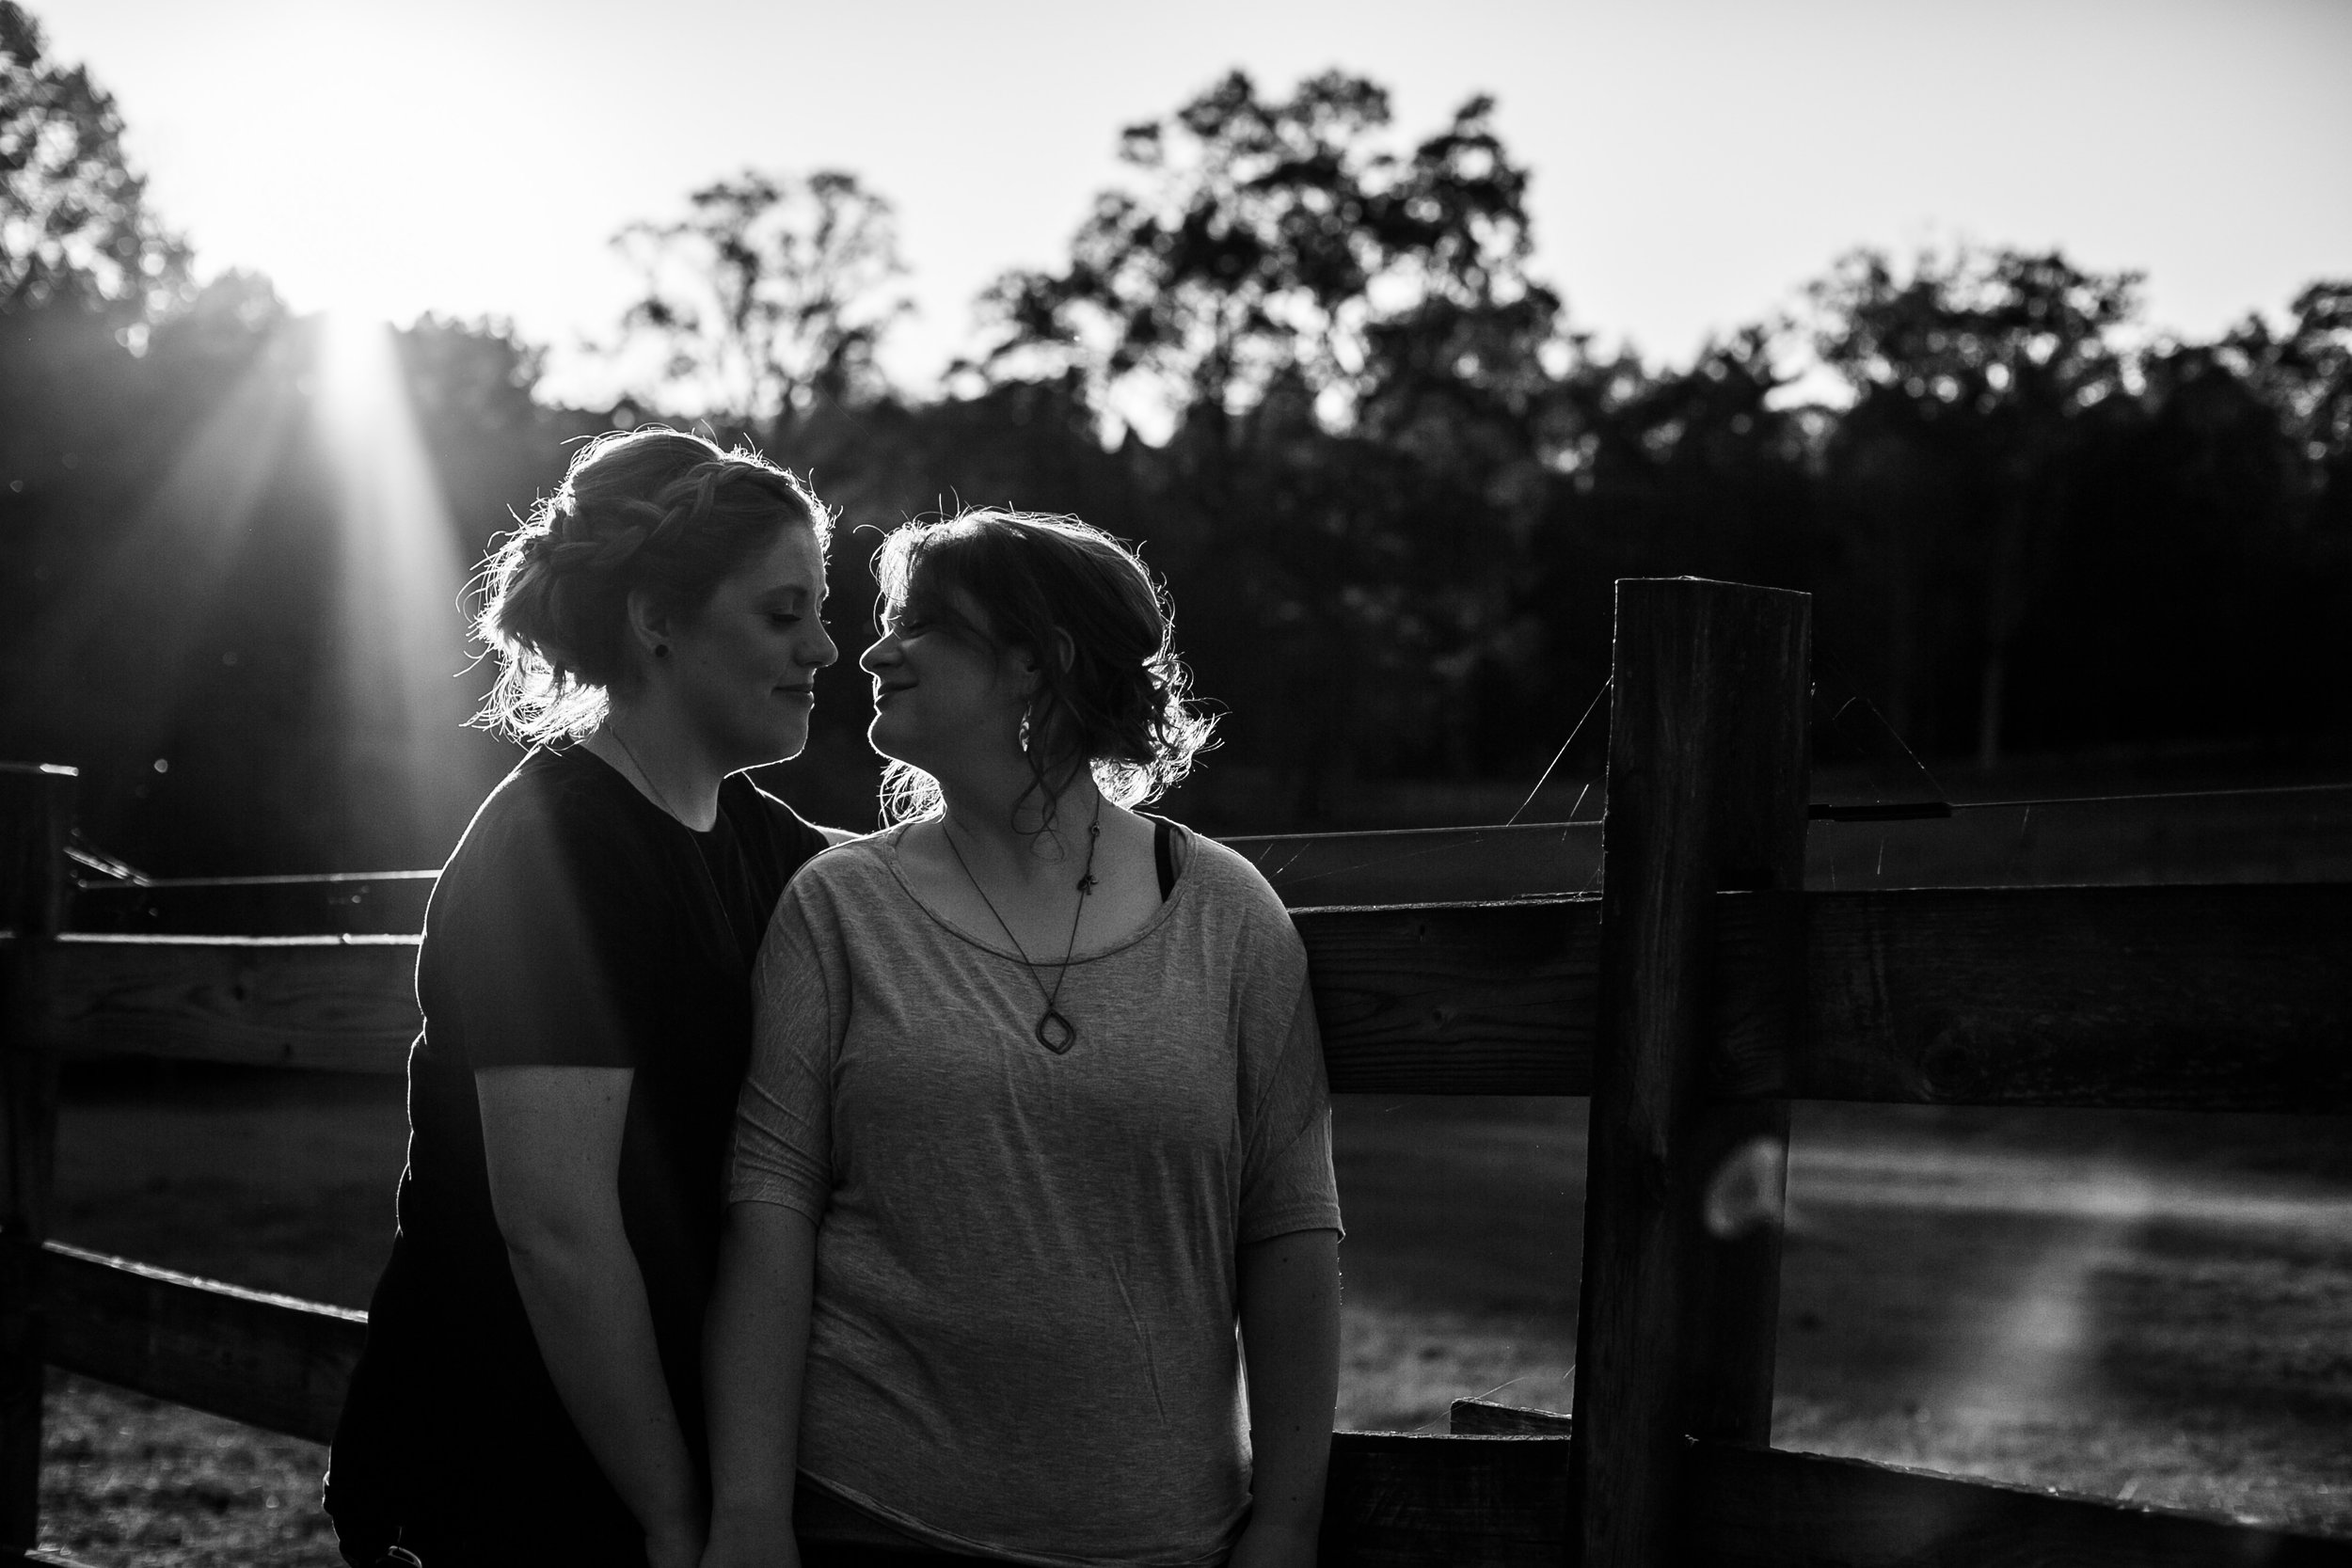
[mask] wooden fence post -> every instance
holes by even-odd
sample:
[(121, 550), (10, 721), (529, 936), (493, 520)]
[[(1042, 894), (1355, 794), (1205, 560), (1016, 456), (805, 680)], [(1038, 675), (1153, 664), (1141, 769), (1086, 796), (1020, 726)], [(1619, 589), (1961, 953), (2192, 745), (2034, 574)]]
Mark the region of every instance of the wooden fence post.
[[(1809, 597), (1802, 594), (1696, 579), (1628, 579), (1617, 584), (1599, 981), (1571, 1460), (1585, 1568), (1658, 1568), (1677, 1557), (1677, 1488), (1689, 1435), (1768, 1442), (1775, 1346), (1786, 1101), (1708, 1105), (1704, 1098), (1710, 1042), (1720, 1027), (1710, 970), (1714, 895), (1724, 889), (1787, 893), (1791, 921), (1801, 894), (1806, 808)], [(1709, 1187), (1740, 1200), (1708, 1214)]]
[(10, 935), (0, 961), (0, 1546), (30, 1549), (37, 1542), (44, 1371), (42, 1322), (39, 1300), (41, 1243), (46, 1240), (54, 1170), (57, 1109), (57, 1069), (55, 1054), (30, 1046), (25, 1015), (37, 999), (47, 946), (62, 926), (69, 884), (64, 851), (72, 818), (74, 769), (0, 763), (0, 914)]

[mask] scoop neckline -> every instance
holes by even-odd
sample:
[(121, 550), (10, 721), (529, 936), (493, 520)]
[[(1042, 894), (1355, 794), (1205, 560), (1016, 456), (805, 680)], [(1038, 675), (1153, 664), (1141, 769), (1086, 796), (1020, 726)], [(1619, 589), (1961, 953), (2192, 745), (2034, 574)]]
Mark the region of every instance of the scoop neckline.
[[(1196, 862), (1197, 844), (1189, 845), (1170, 890), (1149, 921), (1108, 945), (1074, 951), (1065, 959), (1036, 960), (1008, 945), (965, 929), (931, 905), (914, 886), (899, 863), (899, 847), (904, 835), (916, 822), (901, 822), (885, 832), (859, 842), (882, 841), (882, 861), (902, 894), (934, 925), (967, 944), (1031, 969), (1073, 966), (1117, 956), (1157, 933), (1188, 893)], [(1195, 840), (1189, 830), (1178, 828)]]

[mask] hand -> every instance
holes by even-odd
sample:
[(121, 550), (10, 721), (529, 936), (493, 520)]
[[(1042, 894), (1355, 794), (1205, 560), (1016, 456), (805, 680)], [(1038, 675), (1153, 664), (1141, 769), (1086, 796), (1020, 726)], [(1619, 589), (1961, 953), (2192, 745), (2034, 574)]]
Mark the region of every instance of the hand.
[(705, 1555), (705, 1533), (698, 1524), (691, 1521), (677, 1521), (645, 1530), (645, 1550), (648, 1568), (697, 1568)]
[(775, 1512), (749, 1512), (723, 1507), (714, 1513), (708, 1544), (702, 1555), (698, 1568), (800, 1568), (801, 1561), (789, 1510)]
[(1318, 1554), (1317, 1525), (1300, 1525), (1254, 1514), (1227, 1562), (1227, 1568), (1314, 1568)]

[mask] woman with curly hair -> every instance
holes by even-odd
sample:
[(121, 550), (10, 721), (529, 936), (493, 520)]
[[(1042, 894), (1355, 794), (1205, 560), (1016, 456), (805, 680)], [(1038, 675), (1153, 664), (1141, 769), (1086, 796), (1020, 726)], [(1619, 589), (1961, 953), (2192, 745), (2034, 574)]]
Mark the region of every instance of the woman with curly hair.
[(860, 660), (875, 682), (872, 744), (888, 758), (896, 828), (813, 862), (781, 900), (755, 976), (755, 1052), (739, 1111), (708, 1353), (715, 1494), (709, 1568), (987, 1560), (1052, 1564), (1310, 1564), (1313, 1560), (1336, 1386), (1338, 1225), (1322, 1058), (1301, 943), (1276, 895), (1242, 856), (1136, 808), (1182, 776), (1211, 728), (1186, 703), (1165, 608), (1138, 560), (1107, 535), (1070, 519), (984, 511), (898, 530), (881, 549), (884, 631)]
[(815, 673), (837, 657), (821, 618), (830, 515), (801, 481), (755, 455), (664, 428), (602, 436), (578, 452), (561, 486), (491, 558), (479, 629), (503, 666), (481, 721), (532, 748), (480, 808), (437, 883), (426, 916), (417, 977), (424, 1025), (409, 1057), (410, 1152), (398, 1193), (398, 1230), (334, 1444), (326, 1497), (347, 1561), (359, 1565), (590, 1564), (691, 1568), (704, 1545), (707, 1491), (699, 1374), (701, 1326), (715, 1263), (725, 1146), (750, 1042), (750, 965), (782, 887), (830, 838), (739, 773), (799, 752), (807, 737)]

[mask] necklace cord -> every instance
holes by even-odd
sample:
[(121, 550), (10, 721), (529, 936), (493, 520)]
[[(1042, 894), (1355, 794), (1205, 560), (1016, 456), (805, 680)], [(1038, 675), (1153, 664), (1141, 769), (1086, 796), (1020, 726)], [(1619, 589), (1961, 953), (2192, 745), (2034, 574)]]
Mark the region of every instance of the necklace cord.
[(1089, 849), (1082, 874), (1074, 887), (1079, 895), (1073, 912), (1064, 956), (1050, 991), (1037, 973), (1036, 967), (961, 852), (944, 810), (941, 818), (942, 833), (959, 865), (1011, 944), (1045, 1004), (1032, 1035), (1054, 1054), (1063, 1054), (1075, 1043), (1076, 1027), (1058, 1012), (1057, 1000), (1074, 952), (1074, 942), (1086, 901), (1096, 885), (1092, 871), (1100, 832), (1103, 797), (1098, 793), (1089, 832)]
[(608, 721), (603, 729), (622, 750), (637, 772), (639, 778), (652, 794), (656, 803), (667, 814), (683, 826), (686, 820), (669, 801), (665, 794), (614, 724)]

